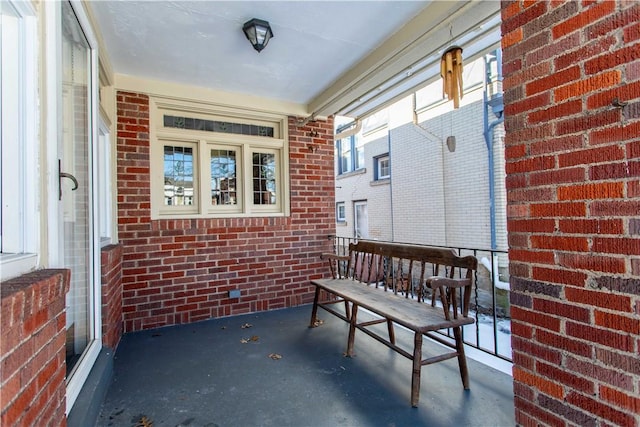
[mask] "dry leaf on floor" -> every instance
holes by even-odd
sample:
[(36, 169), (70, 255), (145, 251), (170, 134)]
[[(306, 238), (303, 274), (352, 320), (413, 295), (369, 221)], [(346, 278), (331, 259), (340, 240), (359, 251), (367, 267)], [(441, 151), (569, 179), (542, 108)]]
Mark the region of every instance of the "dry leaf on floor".
[(259, 336), (255, 335), (251, 337), (250, 340), (253, 341), (257, 341), (259, 340)]
[(142, 416), (139, 421), (135, 424), (135, 427), (153, 427), (153, 421), (145, 416)]
[(282, 357), (280, 354), (274, 353), (270, 353), (268, 357), (274, 360), (278, 360), (283, 358)]
[(244, 329), (251, 328), (253, 325), (249, 323), (246, 323), (242, 325), (241, 328)]
[(244, 338), (239, 341), (244, 344), (249, 342), (251, 340)]

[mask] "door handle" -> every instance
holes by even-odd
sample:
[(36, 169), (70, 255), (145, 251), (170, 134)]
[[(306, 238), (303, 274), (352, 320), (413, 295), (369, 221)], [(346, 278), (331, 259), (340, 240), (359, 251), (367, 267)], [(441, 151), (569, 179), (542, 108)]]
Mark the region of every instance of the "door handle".
[(74, 185), (71, 190), (74, 191), (78, 189), (78, 182), (77, 180), (72, 174), (63, 172), (61, 170), (61, 162), (59, 159), (59, 200), (63, 199), (62, 198), (62, 178), (66, 178), (71, 179)]

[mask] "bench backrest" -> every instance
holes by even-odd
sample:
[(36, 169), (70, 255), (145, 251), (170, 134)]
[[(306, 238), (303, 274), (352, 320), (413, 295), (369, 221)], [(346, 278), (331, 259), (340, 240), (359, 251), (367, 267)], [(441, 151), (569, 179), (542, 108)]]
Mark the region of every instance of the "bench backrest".
[[(457, 318), (458, 314), (467, 317), (475, 273), (477, 269), (477, 259), (473, 256), (459, 256), (451, 249), (433, 247), (418, 245), (361, 240), (349, 245), (349, 256), (346, 268), (345, 276), (377, 287), (382, 286), (387, 290), (403, 294), (407, 297), (415, 297), (420, 301), (424, 301), (428, 287), (433, 292), (439, 291), (445, 314)], [(443, 277), (451, 280), (434, 280), (434, 276)]]

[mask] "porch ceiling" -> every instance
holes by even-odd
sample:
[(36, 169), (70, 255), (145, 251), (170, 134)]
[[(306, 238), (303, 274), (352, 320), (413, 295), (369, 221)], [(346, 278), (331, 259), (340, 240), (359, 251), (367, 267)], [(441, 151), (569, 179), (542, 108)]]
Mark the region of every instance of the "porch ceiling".
[[(88, 3), (104, 42), (115, 75), (170, 82), (230, 93), (243, 94), (298, 106), (294, 109), (310, 115), (324, 116), (336, 113), (362, 117), (415, 89), (423, 86), (440, 71), (436, 65), (442, 50), (452, 44), (476, 44), (481, 47), (464, 50), (467, 58), (499, 42), (499, 1), (322, 1), (306, 0), (302, 1), (96, 1)], [(275, 36), (260, 54), (252, 49), (241, 30), (242, 24), (253, 17), (269, 20)]]

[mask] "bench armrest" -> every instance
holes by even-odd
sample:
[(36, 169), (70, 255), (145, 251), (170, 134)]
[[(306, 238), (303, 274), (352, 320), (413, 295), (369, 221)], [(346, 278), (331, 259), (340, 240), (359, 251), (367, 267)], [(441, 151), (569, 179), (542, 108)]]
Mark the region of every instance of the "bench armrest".
[(345, 277), (347, 272), (346, 271), (348, 262), (350, 257), (346, 256), (339, 255), (332, 253), (321, 253), (321, 260), (327, 260), (330, 268), (331, 274), (334, 279), (339, 278)]
[(432, 276), (427, 279), (426, 282), (432, 289), (437, 287), (444, 286), (452, 288), (462, 288), (467, 286), (471, 284), (471, 280), (466, 278), (458, 279), (454, 279), (438, 276)]
[(332, 261), (330, 260), (343, 261), (347, 261), (349, 260), (349, 256), (344, 256), (331, 253), (322, 253), (319, 257), (323, 260), (327, 260)]
[[(446, 320), (458, 319), (458, 314), (468, 318), (469, 304), (471, 293), (471, 279), (466, 278), (456, 279), (437, 276), (433, 276), (426, 280), (427, 285), (434, 290), (439, 289), (440, 297)], [(458, 302), (457, 293), (456, 289), (460, 289), (461, 302)], [(435, 303), (433, 299), (432, 305)]]

